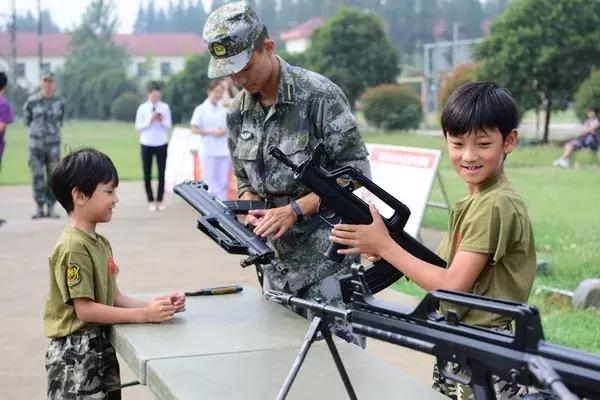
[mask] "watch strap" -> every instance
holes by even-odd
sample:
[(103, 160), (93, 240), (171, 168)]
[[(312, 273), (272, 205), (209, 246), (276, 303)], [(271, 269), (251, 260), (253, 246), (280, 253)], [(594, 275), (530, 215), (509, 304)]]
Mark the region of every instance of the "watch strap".
[(304, 220), (304, 216), (300, 207), (295, 200), (292, 200), (290, 203), (292, 209), (297, 218), (297, 222), (301, 222)]

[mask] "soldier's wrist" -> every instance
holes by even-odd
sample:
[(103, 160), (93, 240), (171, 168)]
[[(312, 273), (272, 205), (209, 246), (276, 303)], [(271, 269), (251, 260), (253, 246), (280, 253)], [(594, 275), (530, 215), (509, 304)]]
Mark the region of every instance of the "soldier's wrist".
[(292, 200), (289, 205), (291, 207), (292, 211), (296, 218), (296, 222), (302, 222), (304, 219), (304, 215), (300, 207), (296, 201), (294, 200)]

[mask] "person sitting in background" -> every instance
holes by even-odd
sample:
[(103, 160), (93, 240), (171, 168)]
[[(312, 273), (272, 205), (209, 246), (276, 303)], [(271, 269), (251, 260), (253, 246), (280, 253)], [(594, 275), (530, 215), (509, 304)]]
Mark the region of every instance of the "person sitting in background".
[(584, 122), (580, 135), (576, 138), (568, 142), (564, 147), (563, 155), (558, 159), (553, 162), (553, 165), (562, 168), (570, 168), (570, 160), (574, 152), (575, 152), (584, 148), (589, 148), (597, 152), (600, 142), (600, 122), (598, 118), (598, 107), (594, 106), (590, 106), (587, 110), (587, 118)]
[[(168, 132), (172, 125), (171, 118), (171, 112), (168, 104), (160, 101), (161, 97), (161, 83), (152, 80), (148, 85), (147, 96), (147, 101), (139, 106), (136, 113), (135, 127), (140, 133), (141, 155), (145, 188), (148, 204), (149, 211), (164, 210), (166, 206), (163, 201), (166, 163), (168, 142)], [(156, 201), (152, 190), (151, 181), (152, 161), (156, 156), (158, 171), (158, 185)]]

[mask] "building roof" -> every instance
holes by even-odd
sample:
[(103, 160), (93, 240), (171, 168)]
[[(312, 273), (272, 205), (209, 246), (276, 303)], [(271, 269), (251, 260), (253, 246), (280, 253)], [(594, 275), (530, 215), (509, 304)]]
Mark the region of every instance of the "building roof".
[[(114, 36), (114, 42), (125, 49), (129, 56), (185, 56), (204, 52), (207, 48), (200, 36), (192, 33), (137, 33), (135, 34), (118, 34)], [(66, 57), (69, 51), (70, 33), (46, 33), (42, 35), (43, 57)], [(38, 53), (38, 38), (36, 32), (17, 32), (17, 57), (35, 57)], [(10, 32), (0, 32), (0, 56), (9, 56), (12, 52)]]
[(323, 21), (321, 17), (314, 17), (310, 19), (285, 32), (282, 32), (280, 35), (281, 40), (286, 41), (296, 39), (310, 38), (315, 29), (322, 25)]

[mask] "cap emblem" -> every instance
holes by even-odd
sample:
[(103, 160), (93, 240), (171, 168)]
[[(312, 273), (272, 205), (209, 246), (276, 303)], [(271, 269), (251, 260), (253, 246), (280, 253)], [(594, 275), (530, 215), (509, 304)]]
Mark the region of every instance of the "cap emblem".
[(227, 48), (226, 50), (225, 46), (220, 43), (214, 43), (212, 46), (212, 48), (214, 55), (219, 57), (224, 56), (227, 52)]

